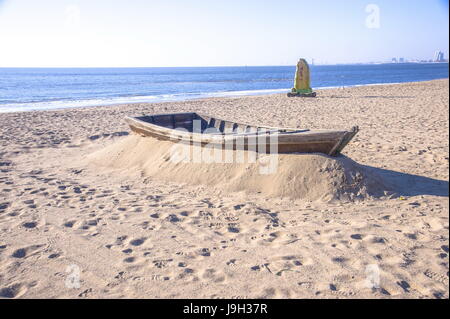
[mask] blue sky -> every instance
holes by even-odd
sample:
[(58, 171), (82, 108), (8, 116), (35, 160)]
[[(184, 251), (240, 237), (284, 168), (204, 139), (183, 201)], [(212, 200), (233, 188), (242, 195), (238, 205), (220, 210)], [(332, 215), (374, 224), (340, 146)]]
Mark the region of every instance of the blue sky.
[(448, 0), (394, 0), (350, 0), (334, 1), (328, 0), (300, 1), (283, 0), (273, 1), (239, 0), (218, 1), (214, 0), (174, 0), (170, 1), (142, 0), (114, 1), (108, 0), (0, 0), (0, 67), (116, 67), (139, 66), (207, 66), (248, 65), (293, 65), (299, 57), (314, 58), (316, 63), (350, 63), (389, 60), (393, 57), (404, 57), (410, 59), (431, 59), (437, 49), (443, 51), (448, 59)]

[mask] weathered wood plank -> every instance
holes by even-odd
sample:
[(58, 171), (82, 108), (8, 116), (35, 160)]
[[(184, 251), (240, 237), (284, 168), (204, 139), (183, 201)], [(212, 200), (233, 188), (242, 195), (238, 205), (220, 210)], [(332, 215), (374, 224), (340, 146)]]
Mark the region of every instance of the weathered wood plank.
[[(176, 140), (188, 143), (196, 142), (202, 145), (211, 144), (221, 147), (232, 144), (235, 150), (239, 139), (244, 139), (244, 149), (256, 149), (256, 143), (266, 140), (267, 145), (270, 141), (270, 135), (274, 136), (278, 140), (278, 153), (291, 153), (295, 152), (304, 153), (322, 153), (333, 156), (339, 154), (358, 132), (358, 127), (354, 127), (350, 130), (313, 130), (256, 126), (217, 119), (212, 117), (195, 113), (176, 113), (172, 114), (157, 114), (149, 116), (135, 117), (129, 117), (125, 119), (133, 131), (139, 134), (167, 140)], [(194, 130), (194, 120), (199, 121), (200, 132)], [(268, 153), (271, 147), (259, 147)]]

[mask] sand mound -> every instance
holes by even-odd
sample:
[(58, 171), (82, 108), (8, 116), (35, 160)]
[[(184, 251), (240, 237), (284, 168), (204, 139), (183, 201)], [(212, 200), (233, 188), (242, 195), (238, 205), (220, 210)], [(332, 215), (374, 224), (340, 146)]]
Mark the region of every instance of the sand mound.
[(260, 193), (267, 196), (298, 198), (309, 200), (351, 200), (382, 196), (386, 188), (378, 177), (353, 161), (345, 157), (332, 158), (327, 156), (312, 154), (279, 154), (275, 172), (271, 174), (262, 173), (267, 165), (267, 155), (259, 157), (256, 163), (250, 163), (246, 156), (244, 163), (196, 163), (191, 160), (186, 162), (175, 162), (171, 156), (173, 152), (174, 143), (167, 141), (161, 141), (151, 138), (146, 138), (135, 135), (131, 135), (88, 156), (88, 162), (104, 169), (117, 169), (135, 174), (137, 170), (142, 171), (144, 175), (168, 181), (198, 185), (202, 184), (229, 191), (243, 191), (253, 193)]

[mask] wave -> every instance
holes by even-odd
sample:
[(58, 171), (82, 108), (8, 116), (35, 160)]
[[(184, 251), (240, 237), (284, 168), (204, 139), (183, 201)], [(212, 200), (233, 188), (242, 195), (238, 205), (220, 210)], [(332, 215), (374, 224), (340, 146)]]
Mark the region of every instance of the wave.
[(13, 112), (18, 112), (42, 110), (50, 110), (70, 108), (89, 107), (114, 105), (136, 103), (146, 103), (169, 102), (206, 98), (221, 97), (227, 97), (253, 95), (275, 94), (289, 91), (289, 89), (264, 89), (262, 90), (225, 91), (210, 92), (190, 93), (162, 94), (158, 95), (126, 96), (110, 98), (90, 99), (68, 100), (57, 100), (36, 102), (12, 103), (4, 104), (0, 105), (0, 113)]
[[(57, 100), (34, 102), (14, 103), (0, 104), (0, 113), (33, 111), (42, 110), (51, 110), (71, 108), (89, 107), (115, 105), (123, 104), (140, 103), (172, 102), (206, 98), (232, 97), (286, 93), (291, 89), (280, 89), (241, 90), (237, 91), (195, 92), (168, 94), (151, 95), (129, 96), (124, 96), (109, 98), (89, 99), (67, 100)], [(341, 88), (355, 87), (375, 85), (389, 85), (398, 84), (401, 82), (394, 82), (392, 83), (376, 83), (348, 85), (330, 86), (314, 87), (313, 90), (319, 90)]]

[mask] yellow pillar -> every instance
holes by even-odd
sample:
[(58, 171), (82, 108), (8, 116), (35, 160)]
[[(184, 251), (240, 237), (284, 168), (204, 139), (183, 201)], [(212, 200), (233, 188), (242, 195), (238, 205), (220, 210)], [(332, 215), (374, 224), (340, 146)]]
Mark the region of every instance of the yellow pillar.
[(293, 93), (312, 93), (312, 90), (310, 86), (310, 72), (308, 64), (305, 59), (300, 59), (297, 64), (295, 77), (294, 82), (294, 87), (292, 90)]

